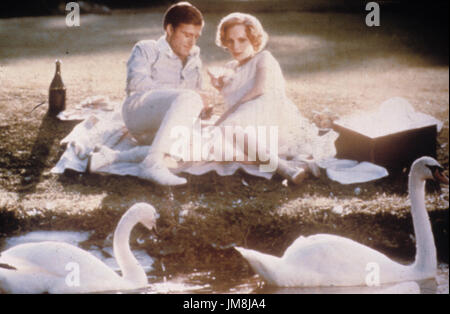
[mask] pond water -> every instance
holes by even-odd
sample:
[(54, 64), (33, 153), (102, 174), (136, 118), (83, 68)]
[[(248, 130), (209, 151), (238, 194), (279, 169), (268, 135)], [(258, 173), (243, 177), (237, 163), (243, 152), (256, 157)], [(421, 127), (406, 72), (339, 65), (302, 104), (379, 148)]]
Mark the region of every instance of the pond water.
[[(236, 274), (218, 274), (213, 271), (199, 271), (195, 269), (184, 275), (176, 275), (168, 273), (162, 264), (162, 271), (155, 272), (153, 267), (154, 259), (143, 250), (133, 250), (133, 253), (141, 264), (148, 275), (149, 284), (146, 288), (128, 291), (111, 291), (111, 293), (169, 294), (194, 294), (198, 293), (207, 294), (221, 293), (240, 294), (318, 294), (322, 293), (329, 294), (339, 294), (356, 293), (360, 294), (399, 293), (444, 294), (449, 294), (449, 264), (442, 263), (438, 265), (438, 272), (435, 279), (384, 285), (377, 287), (360, 286), (356, 287), (330, 287), (278, 288), (269, 286), (257, 275), (249, 276), (236, 280)], [(60, 241), (69, 243), (76, 246), (89, 238), (91, 232), (45, 231), (35, 231), (24, 235), (5, 239), (3, 247), (0, 248), (0, 252), (16, 245), (23, 243), (47, 241)], [(93, 245), (87, 250), (97, 257), (114, 270), (119, 272), (119, 268), (113, 256), (113, 251), (111, 246), (100, 247)]]
[(315, 287), (293, 288), (282, 288), (267, 286), (261, 278), (257, 275), (249, 278), (244, 278), (240, 283), (232, 282), (216, 282), (215, 276), (210, 272), (194, 272), (188, 275), (180, 276), (168, 279), (154, 277), (149, 279), (150, 284), (148, 288), (125, 292), (128, 293), (190, 293), (200, 293), (204, 294), (213, 293), (252, 294), (420, 294), (449, 294), (449, 269), (448, 264), (441, 263), (438, 267), (438, 273), (435, 279), (416, 281), (385, 285), (381, 285), (378, 287), (359, 286), (355, 287)]

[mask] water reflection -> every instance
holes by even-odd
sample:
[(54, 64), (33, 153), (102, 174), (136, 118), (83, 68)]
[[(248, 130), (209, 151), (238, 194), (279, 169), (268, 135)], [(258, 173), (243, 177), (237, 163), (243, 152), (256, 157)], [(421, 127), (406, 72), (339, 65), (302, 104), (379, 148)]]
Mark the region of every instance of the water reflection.
[(278, 294), (420, 294), (421, 290), (419, 285), (417, 282), (411, 281), (412, 282), (407, 282), (388, 285), (384, 285), (377, 287), (360, 286), (350, 287), (316, 287), (294, 288), (279, 288), (267, 287), (257, 291), (257, 293)]
[[(163, 265), (162, 270), (157, 270), (153, 268), (154, 259), (141, 250), (134, 250), (133, 252), (146, 271), (148, 276), (149, 286), (143, 289), (124, 291), (109, 291), (109, 293), (170, 294), (214, 294), (218, 293), (235, 294), (420, 294), (449, 294), (449, 265), (443, 263), (438, 265), (437, 275), (435, 279), (381, 285), (377, 287), (360, 286), (356, 287), (318, 287), (284, 288), (269, 286), (257, 275), (252, 276), (236, 274), (235, 272), (221, 270), (220, 272), (213, 270), (205, 271), (187, 270), (185, 274), (170, 274)], [(4, 239), (4, 245), (0, 248), (0, 252), (9, 247), (23, 243), (53, 240), (57, 239), (77, 246), (89, 236), (90, 232), (41, 231), (36, 231), (20, 236)], [(104, 247), (91, 246), (90, 252), (94, 254), (114, 270), (118, 271), (118, 266), (110, 261), (113, 257), (113, 252), (107, 240)]]
[(315, 287), (281, 288), (266, 285), (258, 275), (244, 279), (242, 282), (233, 285), (228, 282), (213, 282), (215, 277), (211, 272), (195, 272), (191, 274), (172, 278), (168, 280), (154, 277), (148, 288), (127, 292), (132, 293), (167, 294), (174, 293), (193, 294), (200, 293), (204, 294), (213, 293), (242, 294), (445, 294), (449, 294), (449, 268), (447, 264), (440, 264), (438, 268), (438, 273), (436, 279), (423, 280), (381, 285), (377, 287), (360, 286), (352, 287)]

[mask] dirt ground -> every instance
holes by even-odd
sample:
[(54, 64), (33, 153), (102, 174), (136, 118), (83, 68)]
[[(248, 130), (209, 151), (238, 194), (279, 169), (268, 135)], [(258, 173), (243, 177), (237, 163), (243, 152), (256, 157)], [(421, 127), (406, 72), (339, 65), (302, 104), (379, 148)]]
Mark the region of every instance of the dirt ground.
[[(71, 107), (90, 96), (105, 95), (115, 101), (121, 101), (125, 95), (126, 63), (132, 47), (139, 40), (162, 36), (160, 10), (135, 11), (115, 11), (110, 15), (81, 15), (81, 27), (67, 28), (64, 16), (2, 19), (0, 25), (0, 238), (33, 230), (95, 230), (90, 242), (102, 241), (112, 232), (122, 213), (135, 202), (144, 201), (153, 204), (160, 213), (156, 242), (132, 245), (144, 248), (162, 264), (171, 269), (182, 272), (194, 268), (251, 273), (241, 258), (230, 247), (236, 244), (279, 255), (297, 236), (325, 232), (347, 236), (405, 261), (411, 261), (414, 256), (413, 232), (406, 188), (407, 170), (378, 181), (354, 185), (341, 185), (328, 179), (324, 173), (320, 178), (309, 178), (300, 186), (283, 185), (280, 176), (269, 181), (239, 173), (230, 177), (221, 177), (213, 173), (199, 177), (188, 176), (189, 185), (173, 188), (163, 187), (135, 178), (68, 172), (60, 176), (49, 173), (65, 149), (58, 142), (69, 133), (76, 123), (59, 121), (46, 117), (46, 104), (31, 112), (34, 106), (47, 99), (49, 85), (54, 73), (54, 59), (63, 59), (62, 74), (67, 90), (67, 107)], [(365, 13), (335, 13), (277, 12), (256, 14), (270, 35), (268, 48), (280, 62), (287, 81), (287, 93), (306, 117), (312, 118), (313, 112), (327, 108), (341, 116), (351, 113), (375, 109), (381, 102), (395, 96), (404, 97), (419, 111), (432, 115), (445, 123), (438, 139), (438, 160), (448, 170), (449, 88), (448, 43), (432, 25), (420, 26), (415, 20), (391, 18), (385, 14), (380, 27), (369, 28), (364, 24)], [(448, 263), (448, 188), (429, 185), (427, 200), (440, 260)], [(205, 67), (222, 64), (230, 57), (214, 45), (215, 27), (223, 14), (207, 11), (205, 29), (199, 42)], [(139, 226), (132, 234), (137, 237), (148, 232)], [(340, 212), (334, 210), (338, 204), (344, 209)], [(354, 193), (358, 186), (361, 194)]]

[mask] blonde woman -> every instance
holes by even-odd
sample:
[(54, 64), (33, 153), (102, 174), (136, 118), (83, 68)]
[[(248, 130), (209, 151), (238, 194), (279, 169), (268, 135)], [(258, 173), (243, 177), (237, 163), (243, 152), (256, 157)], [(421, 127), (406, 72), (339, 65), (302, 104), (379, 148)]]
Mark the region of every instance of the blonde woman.
[[(313, 170), (317, 175), (317, 168), (312, 167), (313, 163), (306, 161), (311, 158), (320, 158), (326, 155), (334, 155), (335, 151), (334, 144), (335, 136), (319, 137), (317, 128), (301, 115), (297, 107), (287, 98), (285, 90), (285, 81), (279, 64), (270, 52), (264, 49), (268, 40), (268, 36), (258, 19), (252, 15), (240, 13), (232, 13), (223, 18), (219, 23), (216, 36), (216, 44), (229, 52), (233, 59), (225, 65), (226, 70), (220, 74), (209, 72), (212, 85), (219, 90), (225, 99), (226, 109), (215, 125), (244, 127), (253, 126), (276, 126), (278, 130), (278, 146), (277, 155), (288, 159), (303, 159), (306, 163), (296, 163), (297, 169), (293, 169), (293, 163), (287, 163), (283, 158), (279, 159), (277, 172), (299, 184), (305, 176), (306, 172)], [(258, 145), (270, 146), (258, 140)], [(269, 155), (275, 153), (268, 151)]]

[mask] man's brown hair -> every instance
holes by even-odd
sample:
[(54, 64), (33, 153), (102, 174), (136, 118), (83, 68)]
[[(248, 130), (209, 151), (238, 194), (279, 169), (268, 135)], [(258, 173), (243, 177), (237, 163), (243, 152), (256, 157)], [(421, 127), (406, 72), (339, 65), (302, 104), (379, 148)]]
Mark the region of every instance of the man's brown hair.
[(188, 2), (180, 2), (173, 5), (168, 8), (164, 15), (163, 24), (164, 30), (170, 23), (174, 29), (180, 24), (186, 24), (201, 25), (203, 28), (204, 22), (203, 17), (200, 11), (195, 7)]

